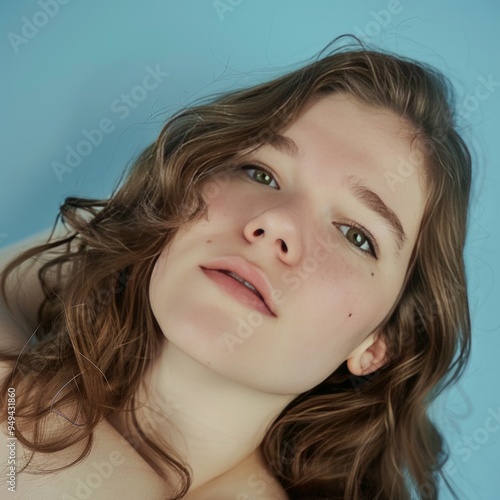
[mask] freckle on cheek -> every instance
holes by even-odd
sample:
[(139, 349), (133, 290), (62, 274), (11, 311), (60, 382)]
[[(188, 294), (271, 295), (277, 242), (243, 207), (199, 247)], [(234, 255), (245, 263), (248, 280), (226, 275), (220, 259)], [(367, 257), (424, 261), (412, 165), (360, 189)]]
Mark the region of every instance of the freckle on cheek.
[(213, 241), (210, 239), (205, 242), (208, 244), (209, 244)]

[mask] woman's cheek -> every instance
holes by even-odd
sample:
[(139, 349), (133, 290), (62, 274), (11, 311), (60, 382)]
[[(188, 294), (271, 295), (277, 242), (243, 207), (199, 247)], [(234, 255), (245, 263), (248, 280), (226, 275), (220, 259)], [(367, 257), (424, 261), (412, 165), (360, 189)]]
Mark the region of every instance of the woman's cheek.
[(381, 293), (371, 277), (371, 273), (356, 267), (340, 258), (334, 267), (335, 273), (332, 268), (318, 273), (318, 279), (311, 283), (311, 292), (312, 298), (310, 306), (316, 317), (321, 317), (325, 310), (329, 316), (334, 317), (337, 324), (341, 323), (344, 328), (351, 327), (355, 330), (367, 326), (372, 323), (371, 319), (375, 316), (379, 316), (380, 309), (384, 304), (384, 293)]

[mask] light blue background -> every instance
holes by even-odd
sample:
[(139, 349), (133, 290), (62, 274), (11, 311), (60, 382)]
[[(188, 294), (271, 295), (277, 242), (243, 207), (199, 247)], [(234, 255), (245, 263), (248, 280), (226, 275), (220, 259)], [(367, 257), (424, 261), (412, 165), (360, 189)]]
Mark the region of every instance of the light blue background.
[[(269, 79), (318, 52), (337, 35), (350, 32), (387, 49), (431, 63), (446, 73), (456, 85), (461, 113), (461, 129), (475, 156), (475, 173), (468, 242), (466, 250), (474, 338), (471, 362), (460, 384), (440, 398), (435, 407), (436, 418), (441, 423), (452, 452), (448, 474), (461, 491), (461, 498), (491, 500), (500, 498), (500, 364), (497, 359), (500, 348), (500, 251), (499, 199), (500, 175), (500, 34), (500, 4), (496, 1), (375, 0), (371, 1), (295, 0), (203, 0), (169, 1), (69, 0), (53, 15), (44, 19), (41, 1), (16, 1), (0, 7), (0, 51), (2, 74), (0, 81), (1, 139), (2, 163), (0, 169), (0, 247), (50, 227), (65, 196), (107, 197), (123, 169), (142, 148), (154, 139), (165, 119), (179, 107), (209, 93)], [(53, 169), (53, 162), (64, 162), (67, 146), (74, 147), (84, 138), (82, 130), (95, 128), (106, 117), (114, 128), (73, 171), (58, 178)], [(141, 83), (149, 67), (157, 67), (168, 75), (127, 114), (113, 111), (112, 103)], [(44, 25), (29, 33), (24, 43), (15, 43), (15, 36), (22, 36), (24, 19)], [(494, 81), (486, 96), (484, 87), (474, 96), (482, 79)], [(495, 425), (492, 414), (499, 415)]]

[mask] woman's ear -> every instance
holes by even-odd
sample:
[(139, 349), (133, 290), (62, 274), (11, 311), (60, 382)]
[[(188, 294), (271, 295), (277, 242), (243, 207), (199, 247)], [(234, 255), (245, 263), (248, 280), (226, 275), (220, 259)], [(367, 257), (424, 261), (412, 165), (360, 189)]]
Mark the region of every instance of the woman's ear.
[(355, 348), (347, 359), (347, 366), (349, 370), (353, 375), (360, 376), (367, 375), (384, 366), (389, 360), (387, 343), (380, 332), (375, 332), (368, 336), (357, 348)]

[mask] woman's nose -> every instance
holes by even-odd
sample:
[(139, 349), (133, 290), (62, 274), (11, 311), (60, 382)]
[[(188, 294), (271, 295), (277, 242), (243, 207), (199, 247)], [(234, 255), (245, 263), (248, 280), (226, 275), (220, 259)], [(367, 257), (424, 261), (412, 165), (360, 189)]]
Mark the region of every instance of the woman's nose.
[(294, 265), (300, 260), (302, 253), (302, 246), (301, 237), (297, 215), (293, 215), (290, 210), (285, 207), (275, 207), (265, 211), (248, 221), (244, 228), (244, 236), (249, 243), (267, 246), (271, 251), (276, 253), (277, 257), (285, 263), (289, 265)]

